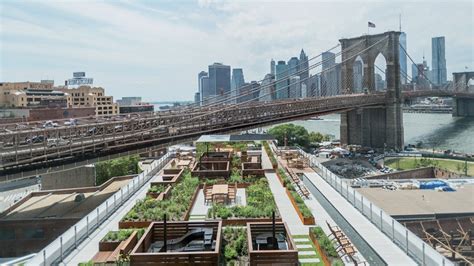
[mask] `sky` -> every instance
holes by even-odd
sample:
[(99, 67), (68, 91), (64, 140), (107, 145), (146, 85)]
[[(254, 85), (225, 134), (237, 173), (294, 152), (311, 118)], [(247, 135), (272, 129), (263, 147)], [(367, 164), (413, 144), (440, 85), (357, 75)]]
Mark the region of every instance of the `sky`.
[[(94, 78), (94, 85), (105, 87), (107, 93), (117, 99), (124, 96), (140, 96), (147, 101), (192, 100), (197, 88), (197, 74), (214, 62), (221, 62), (236, 68), (243, 68), (246, 81), (261, 80), (270, 70), (270, 59), (287, 60), (293, 56), (298, 56), (302, 47), (310, 58), (338, 44), (338, 40), (367, 34), (367, 21), (373, 22), (377, 27), (369, 29), (371, 34), (399, 29), (400, 14), (402, 31), (407, 33), (407, 51), (417, 63), (422, 61), (423, 55), (431, 66), (431, 38), (435, 36), (445, 36), (448, 80), (453, 72), (474, 71), (474, 2), (469, 0), (431, 1), (389, 1), (341, 1), (215, 1), (211, 0), (189, 1), (144, 1), (120, 0), (108, 1), (0, 0), (0, 82), (55, 80), (55, 84), (60, 85), (76, 71), (85, 71), (87, 76)], [(411, 61), (407, 72), (411, 73)]]

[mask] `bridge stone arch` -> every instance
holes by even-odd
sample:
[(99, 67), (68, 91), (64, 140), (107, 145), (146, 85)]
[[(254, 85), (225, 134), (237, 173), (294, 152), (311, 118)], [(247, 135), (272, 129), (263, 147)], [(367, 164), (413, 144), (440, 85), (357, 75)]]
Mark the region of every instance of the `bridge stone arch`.
[(469, 71), (471, 72), (457, 72), (453, 73), (453, 81), (454, 89), (455, 91), (464, 92), (468, 92), (469, 90), (469, 81), (470, 79), (474, 79), (474, 71)]
[(400, 73), (399, 71), (400, 67), (399, 56), (400, 51), (399, 44), (399, 37), (401, 32), (392, 31), (374, 35), (368, 35), (347, 39), (340, 39), (342, 52), (341, 59), (342, 63), (341, 72), (341, 77), (344, 82), (342, 90), (346, 95), (354, 92), (353, 83), (345, 81), (352, 81), (354, 62), (359, 54), (364, 63), (364, 84), (368, 89), (369, 94), (375, 92), (375, 81), (374, 77), (375, 71), (375, 61), (378, 55), (382, 54), (387, 62), (386, 77), (388, 95), (393, 98), (401, 99)]
[(367, 108), (359, 108), (341, 113), (341, 143), (346, 144), (354, 144), (376, 148), (388, 148), (399, 150), (403, 149), (404, 141), (404, 136), (402, 112), (401, 106), (402, 98), (399, 55), (400, 51), (399, 44), (399, 39), (401, 32), (391, 31), (374, 35), (366, 35), (358, 37), (346, 39), (340, 39), (342, 52), (341, 59), (341, 71), (342, 87), (341, 89), (344, 94), (351, 94), (355, 92), (353, 79), (354, 73), (354, 62), (359, 55), (363, 62), (363, 86), (367, 89), (366, 93), (371, 94), (376, 93), (375, 88), (375, 61), (378, 55), (382, 54), (386, 61), (385, 80), (387, 89), (385, 93), (386, 103), (382, 106)]

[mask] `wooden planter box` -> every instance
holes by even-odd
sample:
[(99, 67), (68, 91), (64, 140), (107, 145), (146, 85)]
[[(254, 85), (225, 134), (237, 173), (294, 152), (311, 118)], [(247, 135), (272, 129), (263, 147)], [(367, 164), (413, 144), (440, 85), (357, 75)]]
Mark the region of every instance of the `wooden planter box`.
[(283, 233), (287, 239), (288, 249), (284, 250), (260, 250), (254, 249), (253, 244), (253, 236), (263, 232), (272, 232), (272, 222), (269, 223), (247, 223), (247, 229), (248, 253), (250, 266), (265, 265), (298, 265), (298, 251), (294, 242), (285, 223), (276, 223), (276, 229), (277, 233)]
[(277, 169), (276, 174), (278, 178), (278, 179), (283, 187), (287, 187), (286, 186), (283, 179), (279, 173), (279, 172)]
[(298, 215), (300, 219), (304, 225), (313, 225), (315, 224), (315, 220), (313, 216), (311, 217), (304, 217), (299, 208), (295, 200), (288, 189), (285, 189), (286, 193), (288, 196), (292, 204)]
[(192, 198), (191, 197), (191, 201), (187, 211), (185, 213), (183, 220), (187, 221), (188, 220), (193, 207), (198, 196), (199, 190), (200, 192), (201, 185), (198, 185), (196, 188), (196, 189)]
[(309, 230), (309, 236), (311, 240), (316, 248), (319, 254), (321, 255), (322, 261), (323, 262), (325, 266), (331, 266), (331, 264), (328, 258), (325, 253), (322, 249), (318, 242), (316, 237), (312, 231), (311, 232), (311, 227)]
[(149, 226), (151, 222), (152, 221), (120, 221), (118, 225), (119, 229), (139, 228), (145, 228)]
[(156, 199), (157, 198), (163, 193), (150, 192), (146, 192), (148, 193), (146, 195), (151, 197), (152, 198)]
[[(224, 226), (246, 226), (249, 222), (253, 223), (260, 222), (271, 223), (273, 219), (269, 218), (231, 218), (229, 219), (221, 219), (223, 227)], [(275, 221), (278, 222), (282, 222), (282, 218), (275, 218)]]
[(116, 249), (121, 242), (122, 241), (108, 242), (104, 241), (100, 241), (99, 244), (99, 251), (112, 251)]
[(135, 231), (126, 239), (122, 241), (112, 242), (99, 242), (99, 252), (93, 257), (92, 261), (99, 264), (106, 264), (115, 263), (119, 258), (121, 254), (125, 254), (125, 255), (129, 254), (138, 242), (137, 236), (137, 232)]

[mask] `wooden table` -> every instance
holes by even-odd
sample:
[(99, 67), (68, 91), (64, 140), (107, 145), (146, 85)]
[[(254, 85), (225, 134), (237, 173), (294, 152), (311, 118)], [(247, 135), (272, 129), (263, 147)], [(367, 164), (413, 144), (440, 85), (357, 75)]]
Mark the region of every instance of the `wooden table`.
[(213, 184), (212, 193), (213, 195), (220, 194), (228, 194), (228, 184), (215, 184), (214, 186)]
[(191, 161), (189, 160), (180, 160), (177, 165), (179, 167), (185, 167), (189, 166), (189, 165)]
[(228, 184), (214, 184), (212, 188), (212, 197), (214, 202), (216, 196), (220, 198), (223, 198), (224, 203), (227, 203), (228, 197)]

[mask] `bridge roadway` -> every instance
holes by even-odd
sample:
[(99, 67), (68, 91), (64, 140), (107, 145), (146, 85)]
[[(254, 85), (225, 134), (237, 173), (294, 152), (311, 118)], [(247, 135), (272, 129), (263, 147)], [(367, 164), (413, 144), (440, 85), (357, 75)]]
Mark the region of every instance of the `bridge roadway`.
[[(136, 150), (155, 146), (161, 148), (170, 142), (178, 142), (182, 140), (190, 140), (203, 134), (236, 131), (324, 114), (344, 111), (360, 107), (385, 105), (387, 100), (383, 92), (373, 94), (353, 94), (318, 98), (278, 101), (267, 103), (256, 102), (235, 108), (223, 106), (197, 109), (189, 112), (176, 112), (164, 115), (125, 119), (121, 121), (109, 121), (66, 127), (18, 130), (0, 133), (0, 176), (25, 170), (52, 166), (70, 162)], [(48, 148), (47, 142), (37, 143), (25, 142), (27, 140), (40, 135), (50, 138), (59, 138), (66, 139), (70, 143)], [(457, 96), (453, 93), (441, 91), (418, 91), (403, 94), (405, 98), (433, 96)], [(467, 97), (474, 97), (468, 93)]]

